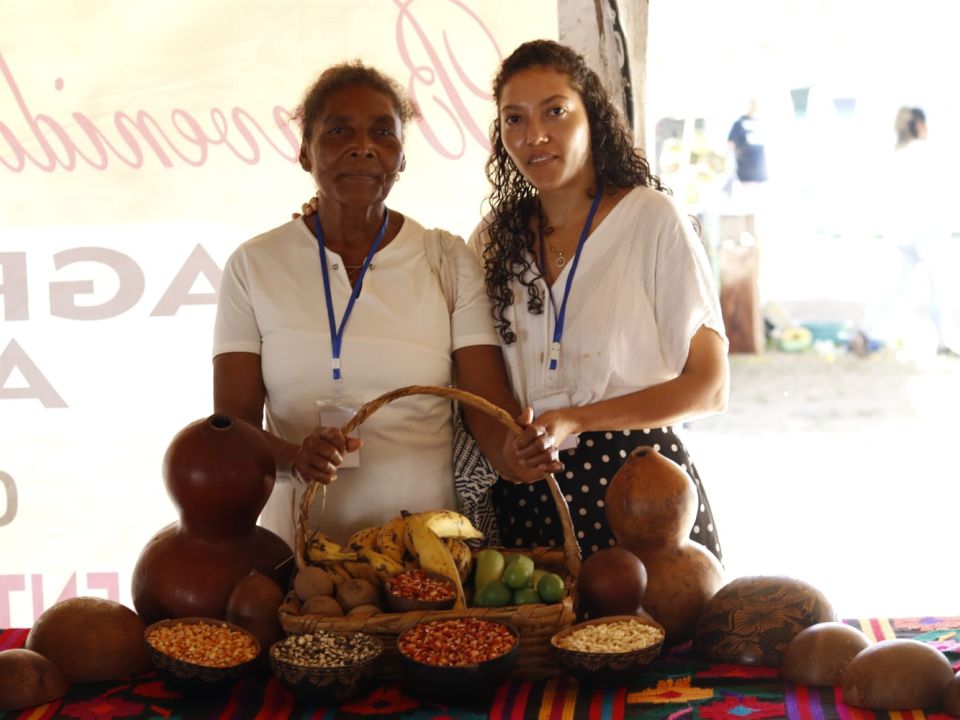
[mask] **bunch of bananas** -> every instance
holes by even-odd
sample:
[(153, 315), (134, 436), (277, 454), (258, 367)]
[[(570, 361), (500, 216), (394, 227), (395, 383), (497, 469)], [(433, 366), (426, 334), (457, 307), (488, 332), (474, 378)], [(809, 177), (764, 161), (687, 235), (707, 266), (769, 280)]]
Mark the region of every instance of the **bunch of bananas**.
[(481, 540), (483, 536), (466, 517), (452, 510), (432, 510), (418, 513), (402, 512), (382, 526), (366, 528), (355, 532), (342, 546), (321, 532), (314, 532), (307, 543), (306, 554), (308, 563), (324, 568), (336, 582), (358, 577), (367, 580), (377, 586), (382, 586), (390, 575), (405, 569), (421, 569), (442, 574), (453, 582), (457, 590), (458, 607), (463, 607), (462, 583), (468, 579), (472, 571), (473, 555), (465, 540)]

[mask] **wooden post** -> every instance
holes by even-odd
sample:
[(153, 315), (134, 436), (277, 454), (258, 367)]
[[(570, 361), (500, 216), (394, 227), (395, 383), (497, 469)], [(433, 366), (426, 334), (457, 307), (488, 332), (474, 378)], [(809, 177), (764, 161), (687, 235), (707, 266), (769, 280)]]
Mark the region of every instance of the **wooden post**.
[(623, 112), (633, 131), (636, 146), (644, 150), (646, 133), (644, 107), (645, 101), (648, 0), (558, 0), (559, 40), (581, 53), (609, 90), (614, 101)]

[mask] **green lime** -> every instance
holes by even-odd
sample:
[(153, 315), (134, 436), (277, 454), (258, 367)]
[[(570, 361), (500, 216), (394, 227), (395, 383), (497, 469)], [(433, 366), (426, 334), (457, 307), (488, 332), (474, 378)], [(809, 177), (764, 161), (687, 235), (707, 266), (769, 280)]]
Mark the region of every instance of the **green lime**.
[(513, 594), (513, 603), (516, 605), (540, 603), (541, 599), (537, 591), (530, 587), (527, 587), (516, 590)]
[(533, 571), (533, 561), (526, 557), (518, 557), (505, 568), (501, 581), (511, 588), (517, 590), (529, 586), (530, 581)]
[(490, 548), (484, 548), (474, 554), (476, 565), (474, 580), (474, 587), (478, 590), (490, 582), (496, 580), (500, 580), (505, 566), (504, 557), (498, 550)]
[(510, 564), (514, 562), (518, 557), (523, 557), (519, 553), (507, 551), (503, 553), (504, 562), (505, 566)]
[(542, 568), (536, 568), (532, 574), (530, 584), (530, 588), (536, 589), (540, 579), (545, 575), (548, 571)]
[(531, 575), (534, 571), (535, 567), (533, 559), (528, 556), (516, 554), (506, 565), (515, 564), (519, 564), (528, 570)]
[(565, 584), (563, 580), (559, 575), (552, 573), (546, 573), (540, 580), (537, 585), (537, 592), (545, 603), (555, 603), (560, 601), (564, 597), (565, 591)]
[(501, 607), (510, 604), (512, 597), (511, 589), (502, 583), (496, 580), (488, 583), (481, 588), (476, 594), (474, 598), (474, 605), (480, 607)]

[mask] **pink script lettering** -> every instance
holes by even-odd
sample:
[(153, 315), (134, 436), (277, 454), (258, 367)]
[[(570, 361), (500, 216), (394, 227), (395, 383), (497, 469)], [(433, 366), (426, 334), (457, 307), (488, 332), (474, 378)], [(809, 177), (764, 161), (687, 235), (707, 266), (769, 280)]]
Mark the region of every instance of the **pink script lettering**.
[[(228, 111), (214, 107), (205, 121), (182, 108), (173, 108), (168, 116), (159, 118), (146, 111), (115, 111), (104, 128), (83, 112), (75, 111), (64, 124), (49, 114), (33, 112), (4, 56), (0, 53), (0, 75), (20, 117), (0, 119), (0, 166), (17, 174), (31, 167), (50, 174), (60, 169), (71, 172), (82, 166), (102, 172), (117, 164), (140, 170), (151, 159), (167, 169), (179, 165), (203, 167), (214, 148), (222, 148), (246, 165), (258, 165), (265, 149), (292, 163), (297, 162), (300, 147), (299, 130), (290, 111), (279, 104), (272, 109), (272, 124), (263, 125), (247, 110), (237, 106)], [(398, 55), (409, 72), (408, 89), (423, 113), (417, 125), (430, 146), (445, 159), (459, 159), (471, 141), (488, 151), (488, 136), (468, 106), (469, 101), (491, 101), (486, 76), (502, 56), (495, 39), (481, 18), (463, 0), (449, 0), (447, 7), (469, 20), (468, 24), (458, 23), (458, 28), (474, 26), (477, 30), (455, 44), (468, 43), (476, 51), (479, 41), (490, 48), (491, 64), (479, 63), (467, 69), (459, 60), (447, 30), (442, 31), (442, 49), (414, 14), (413, 0), (394, 0), (398, 11), (395, 30)], [(61, 93), (66, 86), (63, 78), (55, 78), (54, 89)], [(467, 70), (485, 77), (477, 82)]]
[[(34, 114), (29, 107), (11, 70), (0, 53), (0, 73), (33, 142), (22, 140), (8, 122), (0, 121), (0, 137), (10, 149), (6, 153), (0, 143), (0, 165), (17, 174), (30, 166), (49, 173), (61, 168), (71, 173), (81, 164), (96, 170), (107, 170), (113, 161), (137, 169), (143, 167), (149, 154), (164, 167), (172, 167), (178, 162), (196, 168), (206, 163), (211, 146), (222, 146), (243, 163), (255, 166), (261, 159), (261, 143), (289, 162), (297, 162), (300, 141), (291, 123), (292, 113), (278, 105), (272, 111), (276, 138), (245, 109), (236, 107), (226, 113), (218, 107), (210, 110), (210, 127), (205, 129), (199, 121), (183, 108), (171, 110), (169, 126), (165, 126), (152, 115), (142, 110), (132, 114), (119, 110), (113, 113), (112, 139), (90, 117), (79, 111), (70, 115), (80, 132), (73, 135), (54, 117), (42, 113)], [(64, 89), (63, 78), (57, 78), (53, 86), (58, 92)]]
[[(395, 0), (399, 10), (396, 28), (396, 42), (400, 57), (410, 72), (409, 92), (423, 114), (417, 124), (431, 147), (444, 157), (456, 160), (465, 153), (468, 135), (486, 151), (490, 148), (488, 137), (468, 109), (464, 98), (430, 38), (412, 12), (412, 0)], [(484, 82), (479, 84), (470, 79), (451, 46), (449, 36), (444, 31), (443, 40), (446, 56), (456, 76), (468, 94), (490, 102), (492, 97)], [(437, 106), (459, 135), (459, 148), (451, 149), (444, 145), (434, 128), (435, 116), (431, 122), (430, 109), (433, 105)], [(450, 0), (450, 5), (462, 10), (480, 29), (479, 35), (488, 40), (498, 62), (502, 56), (493, 35), (478, 15), (460, 0)], [(429, 61), (429, 65), (415, 63), (407, 39), (407, 29), (412, 31)], [(423, 95), (432, 88), (434, 93), (428, 98), (433, 102), (428, 106)], [(433, 87), (438, 85), (444, 95), (439, 95)]]

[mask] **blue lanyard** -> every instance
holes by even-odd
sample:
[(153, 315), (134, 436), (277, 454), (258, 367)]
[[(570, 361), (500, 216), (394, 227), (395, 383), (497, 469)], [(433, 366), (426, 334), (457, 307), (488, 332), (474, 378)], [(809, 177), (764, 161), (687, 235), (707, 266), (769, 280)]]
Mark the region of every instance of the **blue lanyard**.
[(328, 320), (330, 331), (332, 354), (332, 375), (335, 383), (341, 383), (341, 352), (343, 336), (346, 324), (361, 290), (363, 280), (374, 255), (382, 242), (387, 228), (389, 216), (386, 207), (383, 216), (383, 222), (363, 263), (342, 318), (338, 328), (335, 320), (330, 282), (325, 253), (325, 239), (319, 216), (316, 217), (316, 234), (319, 250)]
[[(598, 186), (588, 215), (581, 233), (575, 255), (569, 271), (561, 304), (559, 314), (557, 313), (552, 290), (548, 284), (548, 291), (549, 301), (555, 317), (555, 327), (549, 354), (549, 362), (548, 369), (554, 372), (557, 368), (560, 352), (560, 344), (564, 327), (567, 303), (583, 247), (589, 234), (593, 219), (599, 206), (602, 195), (602, 186)], [(540, 252), (541, 267), (545, 270), (546, 266), (544, 250), (544, 239), (541, 234)]]

